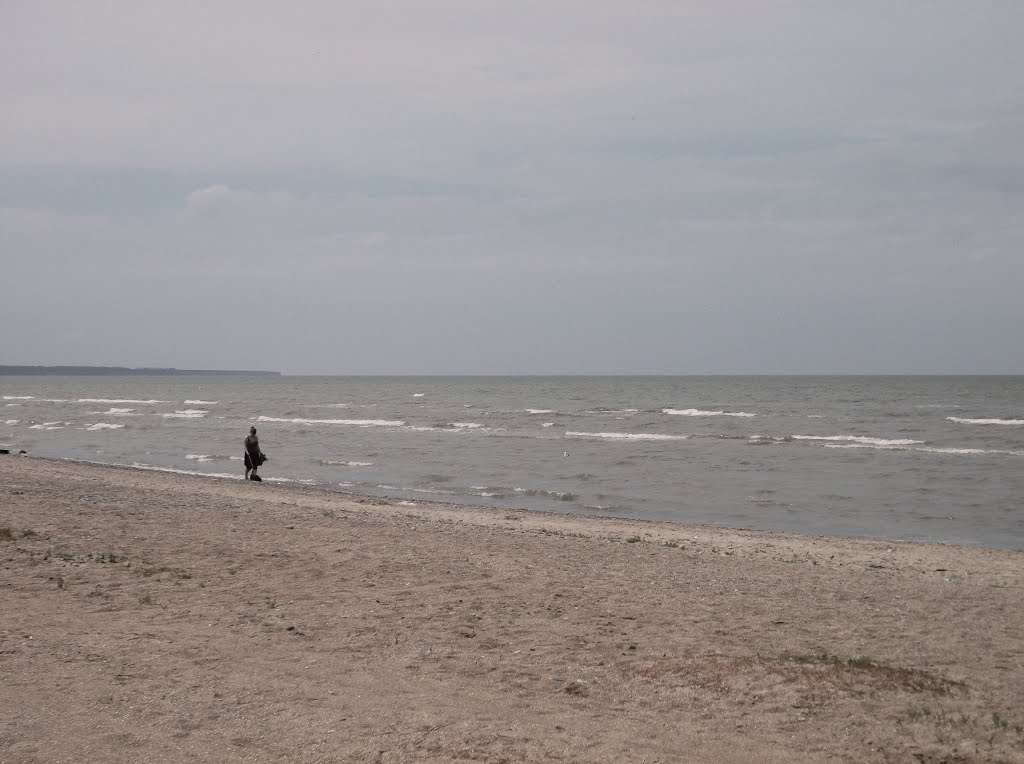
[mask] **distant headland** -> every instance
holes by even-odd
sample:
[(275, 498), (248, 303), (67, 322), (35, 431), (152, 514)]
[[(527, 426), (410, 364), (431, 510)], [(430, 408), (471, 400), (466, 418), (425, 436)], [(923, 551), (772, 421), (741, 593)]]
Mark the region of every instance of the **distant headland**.
[(228, 375), (235, 376), (282, 376), (279, 371), (248, 370), (199, 370), (168, 368), (139, 368), (96, 366), (34, 366), (0, 365), (0, 375), (79, 375), (102, 376), (193, 376), (197, 375), (216, 376)]

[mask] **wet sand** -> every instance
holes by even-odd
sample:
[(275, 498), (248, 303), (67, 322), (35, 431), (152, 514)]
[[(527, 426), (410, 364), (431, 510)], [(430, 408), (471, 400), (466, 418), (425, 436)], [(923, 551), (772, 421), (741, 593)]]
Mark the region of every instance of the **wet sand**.
[(347, 497), (297, 485), (252, 483), (0, 455), (0, 762), (358, 761), (789, 762), (1024, 761), (1024, 551), (819, 537)]

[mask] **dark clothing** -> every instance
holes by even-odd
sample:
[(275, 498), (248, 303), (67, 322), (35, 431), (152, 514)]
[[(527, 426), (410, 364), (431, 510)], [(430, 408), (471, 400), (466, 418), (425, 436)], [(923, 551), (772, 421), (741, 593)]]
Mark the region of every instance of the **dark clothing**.
[(257, 436), (254, 433), (247, 436), (244, 440), (244, 460), (246, 471), (246, 478), (254, 480), (261, 480), (256, 473), (256, 469), (267, 459), (260, 450), (259, 443)]

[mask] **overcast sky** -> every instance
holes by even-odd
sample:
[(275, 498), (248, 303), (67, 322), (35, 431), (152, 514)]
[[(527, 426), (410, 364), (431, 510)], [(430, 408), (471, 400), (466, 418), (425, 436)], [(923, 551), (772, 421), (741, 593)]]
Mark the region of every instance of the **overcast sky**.
[(1024, 2), (855, 1), (429, 0), (187, 2), (3, 0), (0, 4), (0, 316), (0, 363), (250, 368), (299, 373), (1024, 373)]

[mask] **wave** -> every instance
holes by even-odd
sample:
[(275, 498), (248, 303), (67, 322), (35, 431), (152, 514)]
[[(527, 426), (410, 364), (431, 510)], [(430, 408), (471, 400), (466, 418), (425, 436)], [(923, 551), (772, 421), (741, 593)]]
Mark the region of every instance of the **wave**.
[(209, 412), (205, 410), (191, 409), (185, 410), (178, 410), (172, 413), (165, 413), (159, 415), (165, 418), (203, 418)]
[(32, 396), (19, 396), (6, 395), (2, 396), (2, 400), (32, 400), (36, 397)]
[(550, 409), (535, 409), (529, 408), (524, 411), (529, 414), (551, 414), (556, 412)]
[(405, 425), (404, 421), (398, 420), (324, 419), (292, 418), (283, 418), (263, 416), (259, 416), (256, 421), (261, 422), (302, 424), (319, 425), (317, 424), (336, 425), (341, 425), (365, 427), (396, 427)]
[(185, 400), (183, 405), (218, 405), (219, 401), (192, 400), (191, 400)]
[(555, 423), (551, 422), (545, 422), (540, 425), (544, 428), (548, 428), (554, 426)]
[(902, 445), (886, 445), (876, 444), (854, 443), (824, 443), (825, 448), (844, 449), (869, 449), (892, 450), (912, 450), (908, 446)]
[(59, 421), (49, 422), (31, 425), (29, 429), (48, 430), (62, 429), (66, 424)]
[(750, 417), (754, 417), (757, 414), (745, 412), (728, 412), (720, 410), (712, 411), (708, 411), (696, 409), (688, 409), (680, 410), (668, 408), (662, 409), (662, 413), (677, 416), (703, 417), (708, 416)]
[(326, 459), (328, 460), (320, 460), (320, 464), (324, 466), (345, 466), (352, 467), (373, 466), (373, 463), (368, 462), (333, 460)]
[(930, 453), (957, 455), (977, 455), (992, 454), (1018, 456), (1024, 456), (1024, 451), (992, 449), (961, 448), (943, 447), (922, 447), (914, 450)]
[(14, 419), (9, 419), (4, 423), (7, 425), (16, 425), (18, 424), (20, 420)]
[(121, 416), (134, 416), (135, 409), (131, 408), (111, 408), (107, 411), (101, 412), (88, 412), (91, 413), (100, 415)]
[(85, 428), (87, 430), (92, 431), (96, 431), (110, 429), (120, 429), (126, 426), (123, 424), (115, 424), (99, 422)]
[(947, 417), (947, 420), (957, 423), (966, 424), (999, 425), (1019, 426), (1024, 425), (1024, 419), (1013, 419), (981, 418), (977, 419), (956, 417)]
[(517, 487), (512, 490), (517, 494), (532, 497), (548, 498), (560, 501), (576, 501), (577, 495), (570, 491), (562, 492), (543, 489), (529, 489)]
[(169, 403), (169, 401), (159, 400), (120, 399), (90, 398), (81, 398), (76, 400), (79, 403), (90, 403), (125, 404), (129, 403), (140, 404), (150, 404)]
[(426, 395), (423, 393), (416, 393), (411, 397), (418, 398), (423, 397)]
[(905, 446), (925, 443), (924, 441), (908, 439), (886, 439), (870, 437), (849, 435), (820, 436), (800, 435), (795, 435), (791, 437), (795, 440), (826, 441), (833, 441), (848, 442), (872, 446)]
[(175, 474), (228, 479), (237, 480), (243, 480), (244, 476), (239, 474), (219, 473), (210, 473), (198, 471), (167, 467), (162, 467), (135, 462), (129, 465), (116, 465), (119, 466), (127, 466), (138, 470), (165, 472)]
[(595, 433), (567, 431), (564, 437), (571, 438), (588, 438), (643, 441), (653, 441), (684, 440), (689, 438), (685, 435), (625, 433), (599, 432)]
[(613, 415), (620, 415), (638, 413), (639, 409), (634, 408), (616, 409), (598, 407), (591, 409), (587, 409), (576, 412), (575, 416), (590, 416)]
[(948, 447), (920, 447), (914, 448), (901, 445), (886, 445), (851, 443), (829, 443), (824, 445), (829, 448), (852, 449), (874, 449), (908, 451), (948, 455), (962, 455), (966, 456), (985, 455), (995, 455), (1024, 456), (1024, 451), (1019, 451), (995, 449), (964, 448)]

